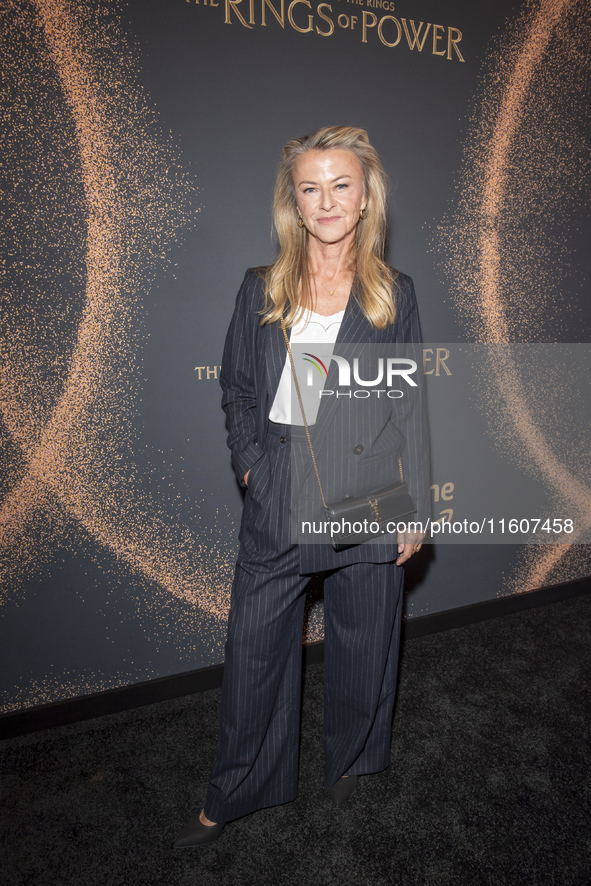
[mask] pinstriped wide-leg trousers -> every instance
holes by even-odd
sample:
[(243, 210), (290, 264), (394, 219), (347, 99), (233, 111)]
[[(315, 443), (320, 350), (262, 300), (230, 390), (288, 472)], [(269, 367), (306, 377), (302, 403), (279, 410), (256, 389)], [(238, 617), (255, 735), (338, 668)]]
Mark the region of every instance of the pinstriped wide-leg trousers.
[[(267, 465), (258, 462), (250, 478), (241, 531), (241, 547), (232, 590), (220, 715), (220, 733), (204, 809), (207, 817), (214, 822), (228, 821), (262, 808), (292, 801), (297, 795), (302, 638), (305, 591), (310, 575), (300, 575), (299, 549), (290, 542), (289, 515), (289, 447), (273, 436), (267, 448)], [(356, 563), (325, 573), (325, 699), (324, 726), (325, 780), (332, 785), (343, 775), (366, 774), (383, 770), (389, 763), (392, 717), (396, 686), (402, 602), (402, 569), (393, 564)]]

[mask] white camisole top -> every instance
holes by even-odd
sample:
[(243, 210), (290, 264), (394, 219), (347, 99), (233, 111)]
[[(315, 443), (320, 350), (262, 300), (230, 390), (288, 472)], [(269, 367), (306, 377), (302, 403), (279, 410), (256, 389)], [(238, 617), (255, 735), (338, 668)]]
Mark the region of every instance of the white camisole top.
[[(291, 328), (290, 345), (308, 345), (311, 351), (321, 351), (322, 362), (328, 367), (344, 315), (344, 310), (329, 316), (324, 316), (310, 310), (306, 310), (296, 324)], [(269, 417), (273, 423), (304, 426), (297, 400), (294, 396), (295, 406), (292, 419), (292, 373), (288, 353)], [(305, 399), (306, 420), (310, 426), (315, 423), (321, 397), (317, 397), (310, 403)], [(299, 369), (298, 362), (296, 362), (296, 369), (301, 390), (306, 383), (306, 374)], [(321, 348), (313, 347), (321, 344)]]

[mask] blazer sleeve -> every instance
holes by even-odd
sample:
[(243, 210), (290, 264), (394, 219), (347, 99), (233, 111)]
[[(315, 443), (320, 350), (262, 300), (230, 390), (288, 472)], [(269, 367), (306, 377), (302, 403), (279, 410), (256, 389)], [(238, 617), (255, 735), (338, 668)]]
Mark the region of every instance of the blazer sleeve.
[[(418, 365), (417, 379), (418, 387), (414, 396), (407, 399), (401, 414), (393, 418), (405, 437), (405, 445), (401, 455), (403, 474), (417, 507), (417, 512), (414, 519), (425, 526), (430, 518), (430, 467), (428, 421), (425, 382), (423, 372), (422, 347), (422, 337), (417, 304), (413, 281), (410, 277), (400, 274), (398, 279), (397, 318), (396, 343), (401, 345), (401, 352), (415, 360)], [(393, 401), (399, 405), (404, 401)]]
[(232, 465), (241, 486), (245, 487), (243, 477), (263, 455), (257, 441), (257, 394), (255, 357), (257, 331), (259, 323), (258, 312), (262, 294), (262, 281), (253, 269), (248, 269), (238, 294), (234, 311), (226, 338), (221, 367), (220, 382), (223, 391), (222, 407), (226, 415), (226, 423), (228, 431), (227, 444), (231, 451)]

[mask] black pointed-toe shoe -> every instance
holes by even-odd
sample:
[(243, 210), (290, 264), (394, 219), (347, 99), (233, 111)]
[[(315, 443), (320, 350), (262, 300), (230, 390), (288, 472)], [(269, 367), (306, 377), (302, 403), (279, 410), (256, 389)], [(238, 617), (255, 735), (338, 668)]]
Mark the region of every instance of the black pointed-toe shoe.
[(356, 774), (346, 777), (342, 777), (333, 785), (328, 787), (328, 793), (333, 802), (337, 806), (342, 806), (350, 797), (358, 785), (359, 778)]
[(225, 826), (224, 822), (209, 826), (202, 823), (198, 815), (188, 823), (173, 844), (175, 848), (186, 848), (213, 842), (219, 838)]

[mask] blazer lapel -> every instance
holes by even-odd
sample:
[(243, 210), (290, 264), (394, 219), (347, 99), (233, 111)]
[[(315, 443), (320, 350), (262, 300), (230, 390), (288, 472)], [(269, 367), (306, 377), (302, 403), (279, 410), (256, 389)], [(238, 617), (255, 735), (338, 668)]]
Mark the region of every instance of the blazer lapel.
[(267, 324), (260, 329), (260, 357), (265, 359), (261, 361), (260, 389), (262, 393), (260, 407), (258, 411), (258, 436), (260, 440), (264, 440), (267, 432), (267, 422), (274, 400), (285, 362), (287, 352), (284, 338), (279, 323)]
[[(364, 315), (359, 305), (355, 286), (351, 293), (339, 332), (335, 344), (334, 353), (347, 359), (352, 369), (354, 357), (360, 357), (365, 348), (375, 337), (375, 331)], [(328, 375), (325, 385), (325, 389), (335, 391), (335, 395), (322, 398), (313, 435), (315, 445), (319, 450), (322, 445), (341, 401), (336, 395), (338, 389), (339, 372), (336, 361), (331, 361)]]
[[(266, 386), (271, 403), (273, 402), (285, 364), (287, 353), (284, 337), (279, 323), (273, 323), (266, 326), (268, 333), (266, 372)], [(291, 330), (287, 329), (289, 338), (291, 334)]]

